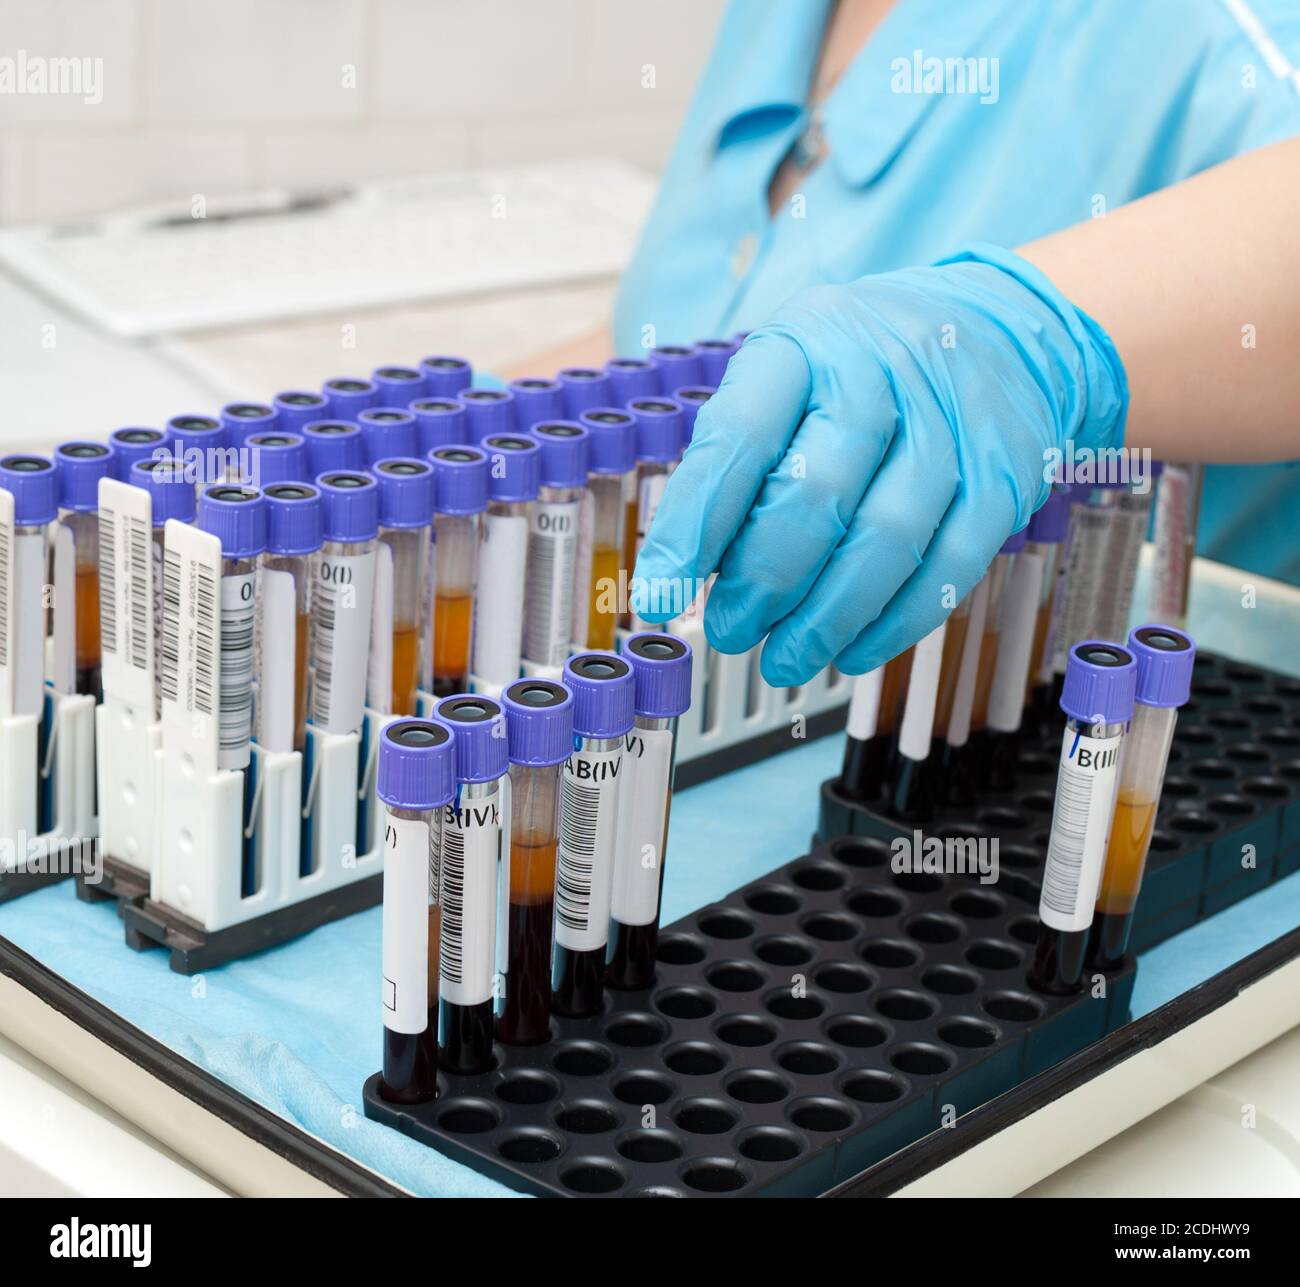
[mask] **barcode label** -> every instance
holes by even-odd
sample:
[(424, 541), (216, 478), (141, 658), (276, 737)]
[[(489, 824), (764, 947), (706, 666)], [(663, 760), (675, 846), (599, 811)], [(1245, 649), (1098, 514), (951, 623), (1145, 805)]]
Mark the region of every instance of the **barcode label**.
[(487, 795), (447, 805), (444, 810), (439, 865), (440, 943), (439, 997), (454, 1005), (473, 1006), (492, 999), (496, 945), (497, 905), (501, 843), (501, 799), (499, 787)]
[(617, 850), (619, 797), (624, 759), (623, 744), (606, 751), (575, 751), (566, 763), (561, 788), (555, 904), (555, 942), (577, 952), (603, 947), (607, 942), (614, 864)]
[(658, 918), (662, 865), (669, 815), (673, 735), (669, 729), (635, 729), (625, 739), (624, 771), (627, 784), (620, 802), (617, 853), (611, 900), (612, 919), (626, 925), (648, 925)]
[[(652, 525), (669, 476), (665, 473), (649, 473), (641, 476), (638, 481), (636, 552), (638, 556), (647, 538)], [(632, 630), (657, 629), (633, 613), (630, 622)]]
[(152, 539), (151, 504), (148, 492), (111, 480), (101, 482), (99, 518), (101, 622), (104, 690), (133, 706), (148, 709), (154, 703), (155, 606), (154, 543)]
[(1101, 582), (1108, 574), (1106, 570), (1107, 537), (1112, 513), (1111, 509), (1075, 503), (1073, 508), (1066, 559), (1065, 578), (1054, 601), (1052, 628), (1053, 672), (1064, 673), (1070, 646), (1083, 639), (1091, 638), (1088, 622)]
[(223, 769), (239, 769), (248, 766), (253, 723), (253, 670), (256, 588), (256, 579), (253, 573), (222, 576), (221, 585), (219, 699), (219, 767)]
[(12, 713), (14, 698), (13, 676), (10, 672), (10, 624), (14, 615), (12, 599), (16, 576), (13, 565), (14, 541), (13, 512), (13, 497), (7, 490), (0, 489), (0, 716)]
[(531, 515), (527, 557), (523, 655), (527, 661), (544, 666), (561, 667), (568, 656), (572, 633), (572, 615), (579, 517), (579, 501), (537, 502)]
[(375, 554), (373, 549), (357, 555), (316, 555), (313, 565), (311, 657), (313, 667), (312, 722), (330, 733), (350, 733), (360, 728), (364, 715), (368, 661), (373, 607)]
[(1072, 932), (1086, 929), (1090, 924), (1106, 855), (1114, 800), (1121, 738), (1096, 739), (1067, 728), (1064, 735), (1039, 912), (1040, 922), (1059, 931)]
[(484, 529), (484, 538), (479, 552), (478, 587), (474, 601), (473, 655), (472, 674), (475, 680), (490, 686), (506, 686), (519, 676), (526, 583), (525, 579), (529, 538), (528, 519), (520, 515), (487, 514)]
[(117, 525), (115, 512), (101, 502), (99, 513), (100, 592), (101, 598), (101, 643), (106, 671), (110, 657), (117, 655), (117, 619), (116, 615), (117, 585)]
[(394, 1032), (422, 1033), (428, 1024), (429, 950), (429, 920), (427, 892), (431, 857), (431, 829), (425, 820), (398, 817), (388, 812), (385, 823), (383, 866), (382, 958), (382, 1008), (384, 1025)]

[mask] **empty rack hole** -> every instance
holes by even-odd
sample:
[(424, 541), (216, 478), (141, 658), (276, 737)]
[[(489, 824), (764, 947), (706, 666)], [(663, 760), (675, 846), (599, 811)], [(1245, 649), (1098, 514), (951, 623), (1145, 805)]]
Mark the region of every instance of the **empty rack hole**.
[(905, 1094), (905, 1086), (899, 1078), (885, 1071), (873, 1069), (853, 1073), (844, 1079), (840, 1087), (843, 1093), (858, 1102), (875, 1104), (894, 1102)]
[(921, 984), (931, 991), (943, 995), (965, 995), (975, 991), (979, 985), (979, 976), (971, 971), (949, 965), (938, 965), (929, 968), (921, 976)]
[(753, 1015), (736, 1015), (720, 1020), (715, 1029), (717, 1037), (728, 1045), (750, 1048), (767, 1045), (774, 1041), (778, 1035), (776, 1026), (762, 1017)]
[(747, 1182), (747, 1176), (739, 1164), (727, 1158), (695, 1160), (683, 1169), (680, 1177), (687, 1186), (700, 1192), (717, 1193), (731, 1193), (742, 1189)]
[(776, 1074), (766, 1070), (748, 1069), (735, 1072), (724, 1081), (724, 1088), (728, 1094), (742, 1103), (755, 1104), (769, 1104), (778, 1102), (790, 1095), (790, 1086)]
[(878, 940), (867, 943), (861, 950), (861, 958), (868, 963), (881, 968), (892, 969), (906, 968), (916, 963), (921, 957), (918, 949), (908, 944), (891, 940)]
[(935, 1003), (920, 993), (903, 990), (890, 990), (877, 995), (874, 1002), (876, 1010), (886, 1018), (910, 1022), (929, 1018), (936, 1010)]
[(687, 936), (678, 934), (659, 937), (655, 958), (662, 963), (674, 965), (689, 965), (698, 963), (706, 958), (707, 951), (703, 945)]
[(454, 1101), (438, 1112), (437, 1121), (440, 1128), (452, 1134), (481, 1134), (495, 1129), (501, 1121), (501, 1115), (493, 1105), (484, 1101)]
[(727, 940), (736, 940), (749, 936), (753, 931), (753, 925), (748, 918), (738, 912), (730, 910), (724, 910), (702, 914), (696, 922), (700, 932), (712, 938)]
[(888, 1039), (888, 1033), (883, 1026), (869, 1019), (859, 1016), (842, 1016), (832, 1019), (826, 1026), (826, 1035), (838, 1044), (853, 1049), (870, 1049), (882, 1044)]
[(513, 1132), (500, 1141), (497, 1151), (505, 1160), (517, 1163), (534, 1164), (550, 1161), (559, 1156), (563, 1147), (561, 1141), (552, 1134), (533, 1128), (523, 1128)]
[(777, 1127), (761, 1126), (743, 1131), (736, 1139), (737, 1150), (742, 1156), (752, 1160), (764, 1162), (782, 1162), (794, 1159), (802, 1152), (802, 1146), (798, 1138), (793, 1133)]
[(761, 960), (769, 964), (780, 966), (795, 966), (805, 964), (813, 959), (816, 950), (805, 941), (789, 936), (781, 936), (763, 940), (755, 944), (754, 953)]
[(853, 868), (872, 868), (884, 865), (890, 857), (890, 850), (885, 842), (871, 838), (862, 839), (839, 839), (832, 841), (829, 850), (833, 859)]
[(855, 891), (846, 901), (846, 905), (854, 914), (871, 919), (885, 918), (897, 915), (904, 909), (905, 904), (902, 898), (890, 892), (874, 889)]
[(965, 1049), (974, 1049), (985, 1048), (996, 1043), (998, 1034), (996, 1029), (990, 1025), (979, 1020), (967, 1017), (957, 1017), (940, 1024), (937, 1030), (939, 1038), (951, 1045)]
[(1027, 995), (1009, 992), (994, 992), (985, 997), (983, 1001), (983, 1009), (993, 1018), (1009, 1022), (1029, 1022), (1039, 1017), (1043, 1012), (1043, 1006), (1040, 1001)]
[(992, 894), (977, 892), (966, 892), (957, 895), (950, 902), (951, 909), (958, 914), (969, 919), (989, 919), (998, 916), (1004, 909), (1004, 901)]
[(841, 888), (846, 882), (846, 877), (843, 871), (828, 864), (806, 864), (792, 870), (789, 875), (792, 882), (802, 888), (812, 891), (829, 891)]
[(826, 1008), (824, 1002), (815, 996), (799, 995), (787, 990), (772, 993), (765, 1001), (766, 1008), (777, 1017), (792, 1020), (803, 1020), (814, 1019), (820, 1016)]
[(942, 878), (934, 874), (921, 872), (905, 872), (894, 875), (893, 882), (897, 887), (911, 892), (924, 893), (936, 892), (942, 888), (943, 884)]
[(848, 916), (830, 913), (818, 913), (807, 916), (801, 924), (802, 930), (813, 938), (827, 942), (843, 942), (858, 936), (859, 930), (857, 923)]
[(678, 1159), (683, 1153), (683, 1146), (671, 1133), (661, 1130), (647, 1129), (633, 1132), (620, 1138), (616, 1145), (619, 1154), (630, 1161), (646, 1164), (661, 1163)]
[(496, 1096), (507, 1103), (522, 1105), (534, 1105), (548, 1102), (558, 1097), (560, 1090), (559, 1082), (548, 1074), (539, 1071), (521, 1070), (505, 1075), (495, 1088)]
[(710, 967), (706, 972), (706, 979), (710, 985), (722, 991), (736, 993), (758, 990), (766, 980), (764, 974), (752, 965), (739, 961), (725, 961)]
[(822, 1133), (835, 1132), (849, 1129), (854, 1124), (854, 1115), (847, 1105), (828, 1097), (814, 1097), (797, 1101), (789, 1106), (788, 1117), (797, 1126), (805, 1130)]
[(746, 905), (753, 911), (762, 915), (788, 915), (798, 911), (802, 901), (791, 891), (773, 887), (761, 887), (746, 893), (745, 898)]
[(963, 930), (962, 924), (954, 918), (936, 913), (926, 913), (913, 918), (906, 926), (906, 932), (917, 941), (932, 944), (943, 944), (952, 942), (961, 937)]
[(575, 1041), (559, 1047), (553, 1057), (553, 1066), (562, 1073), (569, 1076), (595, 1077), (607, 1072), (613, 1065), (613, 1054), (606, 1048), (594, 1042)]
[(713, 1074), (725, 1067), (726, 1057), (720, 1050), (702, 1042), (687, 1042), (671, 1047), (663, 1055), (665, 1066), (672, 1071), (685, 1076), (700, 1076)]
[(815, 971), (813, 978), (818, 986), (830, 992), (841, 994), (852, 994), (864, 992), (870, 989), (874, 981), (872, 975), (863, 968), (848, 963), (836, 962), (821, 967)]
[(994, 940), (982, 940), (971, 945), (966, 952), (966, 958), (970, 963), (978, 968), (990, 970), (1005, 970), (1015, 968), (1022, 959), (1021, 953), (1009, 944)]
[(936, 1047), (921, 1043), (910, 1043), (895, 1048), (889, 1055), (890, 1063), (899, 1071), (918, 1076), (927, 1076), (940, 1074), (948, 1070), (954, 1062), (953, 1057), (946, 1052)]
[(1032, 945), (1037, 942), (1040, 926), (1037, 916), (1028, 914), (1016, 918), (1007, 927), (1008, 933), (1019, 942)]
[(612, 1164), (591, 1160), (576, 1163), (562, 1170), (560, 1176), (562, 1184), (573, 1192), (594, 1195), (614, 1192), (624, 1184), (624, 1177), (621, 1171)]
[(687, 1020), (705, 1017), (713, 1012), (717, 1005), (711, 994), (702, 989), (696, 988), (680, 987), (663, 991), (655, 997), (654, 1004), (660, 1012), (672, 1018)]
[(657, 1106), (667, 1102), (674, 1095), (674, 1085), (669, 1079), (649, 1072), (636, 1072), (627, 1074), (614, 1081), (611, 1087), (612, 1093), (621, 1102), (641, 1107), (648, 1106)]
[(693, 1134), (722, 1134), (732, 1129), (738, 1121), (738, 1114), (723, 1102), (711, 1100), (686, 1100), (678, 1106), (673, 1116), (674, 1122), (682, 1129)]
[(620, 1015), (606, 1027), (604, 1036), (613, 1044), (625, 1047), (648, 1047), (662, 1042), (668, 1034), (667, 1025), (653, 1015), (638, 1013)]
[(839, 1066), (840, 1060), (838, 1055), (827, 1047), (810, 1042), (799, 1042), (789, 1044), (776, 1052), (776, 1061), (781, 1068), (797, 1075), (822, 1075), (832, 1072)]
[(574, 1101), (558, 1107), (555, 1114), (555, 1123), (561, 1129), (574, 1134), (597, 1134), (611, 1130), (619, 1125), (619, 1116), (613, 1109), (599, 1101)]

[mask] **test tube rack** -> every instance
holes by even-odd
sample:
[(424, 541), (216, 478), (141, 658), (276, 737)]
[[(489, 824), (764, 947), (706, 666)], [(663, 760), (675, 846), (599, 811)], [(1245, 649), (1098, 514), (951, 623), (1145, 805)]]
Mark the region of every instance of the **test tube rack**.
[[(1300, 868), (1300, 680), (1212, 654), (1197, 654), (1190, 700), (1180, 711), (1130, 943), (1131, 951), (1142, 952)], [(926, 836), (999, 839), (1000, 887), (1037, 905), (1053, 805), (1062, 723), (1058, 720), (1039, 737), (1026, 740), (1019, 755), (1019, 787), (1013, 792), (989, 791), (974, 809), (945, 809), (920, 827)], [(897, 821), (846, 797), (835, 778), (823, 783), (817, 838), (843, 834), (887, 840), (914, 832), (914, 824)]]
[(544, 1196), (816, 1196), (1092, 1042), (1126, 1021), (1136, 971), (1131, 959), (1106, 979), (1105, 994), (1053, 997), (1031, 992), (1025, 980), (1038, 922), (1032, 906), (1009, 892), (981, 889), (955, 877), (891, 873), (886, 842), (843, 836), (667, 927), (660, 936), (656, 980), (648, 991), (607, 993), (604, 1013), (588, 1020), (554, 1018), (550, 1042), (531, 1048), (496, 1046), (496, 1069), (476, 1077), (439, 1075), (439, 1098), (416, 1107), (391, 1104), (380, 1097), (377, 1073), (364, 1084), (365, 1114), (516, 1189)]

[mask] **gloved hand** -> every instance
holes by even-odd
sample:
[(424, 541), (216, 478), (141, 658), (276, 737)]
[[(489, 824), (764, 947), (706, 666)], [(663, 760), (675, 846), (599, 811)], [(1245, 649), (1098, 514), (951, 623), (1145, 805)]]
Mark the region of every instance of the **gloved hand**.
[(1039, 270), (1009, 251), (977, 244), (932, 267), (913, 268), (799, 292), (746, 341), (731, 361), (719, 390), (699, 412), (691, 445), (668, 484), (636, 569), (633, 594), (647, 594), (643, 618), (665, 622), (672, 613), (652, 611), (656, 589), (719, 572), (704, 613), (706, 637), (720, 652), (742, 652), (768, 636), (760, 664), (766, 681), (776, 686), (800, 685), (831, 661), (848, 674), (869, 671), (926, 635), (976, 583), (1007, 536), (1020, 529), (1047, 496), (1051, 449), (1121, 446), (1128, 395), (1122, 363), (1106, 333), (1060, 294)]

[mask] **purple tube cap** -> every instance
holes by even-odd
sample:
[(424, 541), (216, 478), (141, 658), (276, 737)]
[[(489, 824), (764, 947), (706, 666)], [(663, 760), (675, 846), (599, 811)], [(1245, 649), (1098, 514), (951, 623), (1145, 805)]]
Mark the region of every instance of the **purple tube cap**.
[(563, 671), (564, 682), (574, 696), (574, 738), (611, 738), (624, 736), (633, 726), (635, 715), (635, 680), (629, 663), (615, 653), (592, 651), (569, 657)]
[(378, 390), (372, 381), (353, 377), (335, 377), (322, 384), (322, 392), (327, 400), (331, 414), (337, 416), (349, 416), (360, 410), (373, 406), (378, 394)]
[(477, 694), (457, 694), (439, 701), (436, 710), (438, 718), (454, 730), (456, 737), (456, 778), (460, 783), (481, 783), (494, 781), (508, 772), (508, 739), (506, 718), (498, 702)]
[(639, 358), (615, 358), (606, 363), (605, 369), (610, 381), (614, 402), (625, 402), (637, 397), (652, 396), (659, 392), (660, 384), (658, 365), (652, 357)]
[(379, 405), (403, 408), (412, 400), (421, 396), (425, 390), (425, 381), (423, 372), (413, 367), (401, 365), (384, 365), (372, 372), (371, 379), (376, 388)]
[(680, 457), (684, 443), (684, 417), (680, 403), (671, 397), (659, 396), (635, 400), (629, 403), (629, 410), (636, 420), (637, 430), (637, 459), (668, 463)]
[(631, 664), (635, 680), (634, 714), (648, 718), (675, 718), (686, 712), (691, 705), (692, 650), (685, 640), (663, 632), (643, 632), (634, 634), (624, 643), (621, 655)]
[(593, 474), (621, 475), (636, 467), (636, 423), (630, 413), (614, 407), (595, 407), (581, 413), (580, 422), (589, 434), (589, 469)]
[(323, 535), (325, 540), (352, 543), (366, 542), (377, 536), (379, 516), (378, 485), (370, 474), (362, 470), (333, 470), (321, 473), (315, 481), (323, 500)]
[(193, 523), (196, 510), (196, 500), (194, 484), (169, 456), (150, 456), (133, 462), (128, 482), (149, 492), (151, 500), (151, 520), (153, 526), (160, 527), (173, 518), (183, 523)]
[(1137, 671), (1135, 701), (1143, 705), (1165, 708), (1181, 707), (1188, 700), (1196, 653), (1195, 643), (1191, 636), (1176, 628), (1159, 624), (1149, 624), (1134, 629), (1129, 635), (1128, 647), (1136, 659)]
[(569, 367), (559, 372), (557, 378), (563, 389), (564, 408), (567, 418), (574, 418), (593, 406), (607, 405), (614, 400), (611, 380), (604, 369), (595, 367)]
[(1019, 552), (1024, 549), (1028, 541), (1027, 529), (1022, 529), (1008, 537), (998, 551), (999, 555), (1011, 555)]
[(573, 724), (573, 697), (562, 684), (540, 679), (522, 679), (508, 686), (502, 696), (501, 703), (507, 722), (509, 758), (512, 763), (542, 768), (564, 762), (572, 752)]
[(323, 418), (327, 414), (328, 408), (326, 399), (323, 395), (304, 390), (291, 390), (278, 393), (272, 401), (277, 413), (277, 426), (289, 430), (295, 430), (306, 423)]
[(371, 469), (379, 488), (379, 523), (383, 528), (406, 529), (426, 527), (433, 519), (435, 480), (433, 466), (427, 461), (412, 457), (390, 457), (377, 462)]
[(111, 476), (113, 448), (107, 444), (85, 441), (72, 441), (58, 445), (54, 456), (59, 488), (59, 504), (64, 508), (81, 512), (91, 512), (98, 509), (98, 486), (100, 479)]
[(198, 503), (198, 528), (219, 537), (223, 557), (241, 559), (254, 557), (266, 550), (267, 532), (267, 514), (265, 500), (259, 489), (236, 484), (214, 483), (205, 488)]
[(1088, 724), (1107, 723), (1126, 723), (1132, 718), (1137, 670), (1137, 664), (1132, 654), (1121, 645), (1105, 641), (1090, 640), (1077, 643), (1070, 649), (1060, 705), (1063, 711), (1072, 718)]
[(535, 500), (540, 486), (541, 450), (537, 441), (528, 434), (498, 434), (485, 438), (481, 445), (488, 459), (488, 492), (491, 500), (506, 503), (517, 503)]
[(297, 481), (285, 481), (271, 484), (263, 489), (267, 512), (267, 550), (270, 554), (284, 556), (305, 556), (319, 549), (323, 541), (323, 503), (320, 490), (311, 484)]
[(457, 398), (439, 397), (417, 399), (409, 406), (416, 423), (417, 447), (422, 455), (443, 446), (470, 442), (467, 415), (464, 405)]
[(252, 434), (245, 440), (244, 450), (255, 454), (256, 467), (251, 473), (261, 487), (274, 482), (305, 480), (309, 475), (308, 455), (305, 438), (300, 433), (274, 432)]
[(389, 807), (425, 811), (441, 808), (455, 797), (457, 739), (452, 729), (440, 721), (399, 718), (384, 725), (381, 731), (377, 778), (377, 795)]
[(30, 453), (15, 453), (0, 458), (0, 485), (14, 496), (14, 523), (19, 526), (42, 526), (51, 522), (57, 517), (58, 501), (58, 477), (53, 462), (46, 457)]
[(250, 433), (271, 431), (277, 425), (277, 414), (274, 408), (265, 404), (248, 401), (237, 401), (225, 405), (222, 409), (220, 415), (221, 422), (231, 440), (236, 442), (241, 441)]
[(164, 431), (148, 427), (128, 426), (113, 431), (108, 438), (115, 452), (111, 464), (112, 476), (121, 481), (130, 481), (131, 468), (138, 461), (149, 457), (159, 450), (166, 448), (167, 436)]
[(478, 447), (467, 445), (453, 445), (436, 449), (427, 454), (435, 472), (435, 512), (452, 515), (468, 515), (481, 512), (486, 508), (488, 496), (488, 463), (486, 453)]
[(533, 427), (532, 434), (541, 447), (541, 485), (550, 488), (572, 488), (586, 485), (589, 467), (589, 433), (577, 420), (545, 421)]
[(421, 360), (420, 369), (424, 373), (426, 389), (431, 396), (453, 396), (472, 385), (473, 367), (465, 358), (451, 355), (431, 355)]
[(1068, 531), (1070, 508), (1070, 498), (1064, 490), (1053, 487), (1044, 503), (1033, 515), (1027, 529), (1028, 540), (1041, 544), (1060, 544), (1065, 538)]

